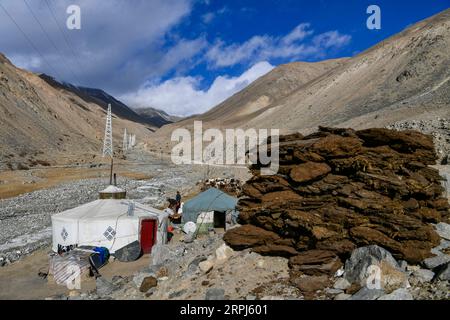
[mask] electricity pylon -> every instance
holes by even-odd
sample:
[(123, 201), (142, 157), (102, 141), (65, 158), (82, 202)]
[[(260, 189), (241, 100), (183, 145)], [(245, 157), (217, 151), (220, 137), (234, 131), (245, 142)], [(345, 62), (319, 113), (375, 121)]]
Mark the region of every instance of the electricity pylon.
[(108, 108), (105, 131), (104, 141), (103, 152), (103, 157), (108, 156), (112, 158), (113, 156), (113, 152), (112, 131), (112, 121), (111, 106), (109, 103)]
[(113, 183), (113, 150), (112, 129), (112, 117), (111, 106), (109, 103), (106, 122), (105, 133), (103, 151), (103, 157), (108, 156), (111, 158), (110, 180), (110, 185), (114, 184)]
[(123, 150), (124, 152), (128, 150), (128, 141), (127, 130), (125, 127), (124, 131), (123, 144)]

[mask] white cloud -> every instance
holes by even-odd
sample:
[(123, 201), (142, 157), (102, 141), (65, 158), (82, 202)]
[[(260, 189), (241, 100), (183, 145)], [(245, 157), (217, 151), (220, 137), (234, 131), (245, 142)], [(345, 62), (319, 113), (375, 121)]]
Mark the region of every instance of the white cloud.
[(281, 42), (286, 45), (287, 45), (291, 44), (297, 41), (300, 41), (304, 39), (308, 36), (314, 33), (313, 32), (312, 30), (306, 30), (310, 27), (310, 23), (301, 23), (288, 34), (281, 39)]
[(311, 24), (305, 23), (301, 23), (289, 33), (287, 35), (278, 37), (266, 35), (257, 35), (242, 43), (227, 44), (221, 40), (217, 40), (211, 47), (206, 54), (206, 59), (212, 68), (216, 68), (232, 66), (241, 63), (247, 63), (255, 61), (268, 60), (278, 58), (296, 60), (308, 57), (323, 57), (330, 49), (342, 47), (350, 42), (351, 36), (342, 34), (337, 31), (330, 31), (316, 35), (309, 41), (305, 41), (313, 35), (314, 31), (309, 29)]
[(210, 23), (219, 16), (225, 14), (229, 12), (229, 9), (225, 6), (220, 9), (214, 12), (208, 12), (202, 15), (201, 18), (204, 24), (208, 24)]
[[(2, 4), (39, 50), (52, 68), (46, 65), (0, 7), (0, 49), (16, 64), (22, 67), (30, 67), (32, 71), (48, 73), (55, 76), (53, 69), (66, 81), (76, 83), (81, 78), (82, 85), (98, 86), (116, 93), (134, 89), (151, 76), (160, 77), (171, 69), (180, 67), (182, 61), (189, 61), (195, 48), (202, 50), (203, 46), (191, 46), (187, 51), (177, 51), (177, 58), (164, 58), (166, 53), (172, 51), (165, 38), (174, 26), (178, 25), (192, 10), (192, 0), (168, 0), (134, 1), (113, 0), (103, 1), (81, 0), (68, 0), (48, 1), (67, 37), (74, 48), (77, 58), (75, 58), (65, 42), (44, 0), (26, 0), (61, 53), (55, 52), (54, 48), (44, 34), (23, 1), (11, 0), (0, 0)], [(68, 30), (65, 26), (68, 15), (66, 11), (67, 7), (73, 4), (79, 5), (81, 9), (81, 30)], [(180, 39), (180, 47), (199, 43), (196, 39), (192, 40)], [(183, 58), (182, 52), (186, 52), (186, 59)], [(31, 64), (27, 61), (36, 61)]]
[(235, 93), (241, 90), (258, 78), (275, 68), (270, 63), (263, 61), (256, 64), (239, 76), (235, 77), (221, 76), (217, 77), (207, 90), (198, 89), (202, 78), (190, 77), (179, 77), (168, 80), (160, 84), (148, 84), (135, 93), (122, 96), (120, 99), (129, 105), (137, 108), (148, 107), (154, 107), (159, 108), (171, 114), (181, 116), (186, 116), (205, 112), (223, 101)]

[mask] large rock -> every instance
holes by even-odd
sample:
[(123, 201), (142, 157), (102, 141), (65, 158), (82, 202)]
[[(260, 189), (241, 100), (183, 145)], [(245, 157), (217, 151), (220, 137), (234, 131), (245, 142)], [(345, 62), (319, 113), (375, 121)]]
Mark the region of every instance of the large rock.
[(411, 294), (407, 289), (403, 288), (398, 288), (400, 289), (397, 289), (391, 293), (386, 295), (384, 295), (378, 298), (377, 300), (414, 300)]
[(154, 265), (158, 265), (166, 263), (172, 258), (170, 250), (168, 246), (166, 245), (161, 244), (157, 244), (152, 248), (151, 257), (151, 264)]
[(349, 300), (375, 300), (384, 295), (385, 294), (384, 290), (380, 289), (368, 289), (367, 287), (363, 287), (363, 288), (353, 295)]
[(226, 262), (233, 254), (234, 252), (234, 250), (225, 244), (224, 244), (217, 248), (215, 252), (216, 256), (216, 263), (219, 264)]
[(439, 279), (445, 281), (450, 281), (450, 263), (446, 263), (448, 264), (442, 266), (438, 272), (437, 277)]
[(122, 262), (130, 262), (135, 261), (141, 256), (142, 252), (141, 245), (139, 241), (135, 241), (131, 243), (120, 249), (115, 251), (114, 256), (116, 259)]
[(450, 224), (444, 223), (442, 222), (435, 225), (436, 231), (442, 239), (450, 240)]
[(340, 278), (334, 283), (333, 288), (337, 289), (344, 290), (348, 289), (351, 285), (351, 283), (347, 280), (344, 278)]
[(200, 270), (204, 273), (207, 273), (213, 269), (214, 265), (213, 261), (209, 260), (207, 260), (200, 262), (199, 265)]
[(144, 293), (149, 291), (152, 288), (156, 287), (158, 283), (157, 279), (155, 277), (151, 276), (149, 277), (145, 277), (142, 282), (140, 286), (139, 291)]
[(422, 283), (426, 283), (431, 282), (432, 279), (434, 278), (435, 274), (433, 271), (425, 269), (419, 269), (414, 271), (413, 271), (412, 275), (416, 278), (418, 282)]
[(409, 286), (407, 275), (400, 268), (397, 262), (388, 251), (375, 245), (373, 245), (356, 249), (345, 263), (345, 269), (344, 278), (351, 283), (357, 283), (364, 287), (382, 289), (387, 292), (390, 292), (396, 289)]
[(423, 262), (423, 264), (426, 268), (431, 269), (438, 267), (447, 263), (450, 262), (450, 255), (443, 254), (441, 255), (440, 255), (425, 259)]
[(210, 288), (212, 289), (208, 289), (205, 295), (205, 300), (225, 300), (225, 290), (221, 288)]

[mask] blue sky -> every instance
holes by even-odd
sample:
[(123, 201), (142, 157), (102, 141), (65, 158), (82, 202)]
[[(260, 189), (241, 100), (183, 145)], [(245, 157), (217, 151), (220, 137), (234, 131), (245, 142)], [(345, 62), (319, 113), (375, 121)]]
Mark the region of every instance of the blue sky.
[[(17, 65), (36, 72), (45, 72), (61, 80), (86, 86), (102, 88), (134, 107), (152, 106), (174, 114), (183, 116), (206, 111), (280, 64), (295, 61), (319, 61), (325, 59), (352, 56), (415, 23), (450, 7), (450, 0), (407, 1), (323, 0), (314, 1), (294, 0), (248, 0), (230, 1), (208, 0), (43, 0), (0, 0), (1, 4), (33, 43), (28, 42), (0, 7), (0, 51), (4, 53)], [(65, 29), (66, 9), (71, 4), (79, 5), (81, 10), (81, 30)], [(373, 3), (381, 8), (381, 30), (366, 29), (366, 8)], [(37, 17), (47, 34), (42, 31), (32, 13)], [(50, 9), (54, 12), (60, 27), (54, 22)]]

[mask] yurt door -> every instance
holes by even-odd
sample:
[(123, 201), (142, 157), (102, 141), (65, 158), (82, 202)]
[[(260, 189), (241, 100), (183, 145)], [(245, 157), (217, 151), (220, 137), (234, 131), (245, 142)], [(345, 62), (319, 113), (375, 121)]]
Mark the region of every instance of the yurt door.
[(141, 233), (140, 240), (142, 249), (144, 254), (152, 253), (151, 252), (151, 250), (156, 240), (156, 225), (155, 220), (143, 220), (141, 224)]

